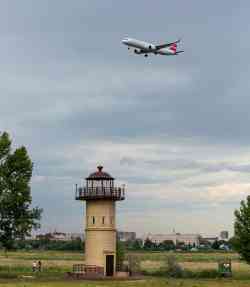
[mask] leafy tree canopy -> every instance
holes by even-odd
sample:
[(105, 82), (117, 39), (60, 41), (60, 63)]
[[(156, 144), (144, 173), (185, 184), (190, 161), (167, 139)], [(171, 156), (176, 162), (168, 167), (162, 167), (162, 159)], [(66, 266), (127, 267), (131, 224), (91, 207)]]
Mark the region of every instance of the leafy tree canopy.
[(146, 238), (146, 239), (143, 246), (144, 249), (148, 249), (149, 250), (154, 248), (156, 244), (155, 244), (148, 238)]
[(235, 211), (235, 221), (234, 226), (235, 234), (233, 242), (234, 247), (236, 251), (238, 251), (242, 258), (248, 263), (250, 263), (250, 196), (248, 196), (246, 200), (247, 201), (241, 201), (240, 208), (240, 209)]
[(11, 145), (11, 141), (8, 133), (5, 132), (0, 135), (0, 241), (2, 245), (6, 250), (12, 248), (15, 240), (18, 239), (23, 239), (30, 234), (32, 228), (39, 228), (40, 226), (39, 222), (41, 218), (42, 210), (37, 207), (33, 208), (30, 207), (32, 201), (30, 185), (32, 174), (33, 165), (25, 147), (18, 148), (12, 152)]
[(158, 245), (164, 250), (171, 250), (175, 249), (175, 245), (173, 241), (171, 240), (164, 240), (163, 242)]

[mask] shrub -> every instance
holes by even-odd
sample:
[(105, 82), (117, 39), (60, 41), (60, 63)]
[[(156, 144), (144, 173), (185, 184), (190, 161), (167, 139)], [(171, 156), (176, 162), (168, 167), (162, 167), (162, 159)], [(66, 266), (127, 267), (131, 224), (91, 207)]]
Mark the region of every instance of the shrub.
[(140, 261), (138, 257), (139, 256), (129, 255), (128, 258), (128, 267), (130, 275), (132, 275), (136, 274), (141, 273), (140, 265)]
[(167, 263), (166, 274), (171, 277), (178, 278), (182, 278), (184, 276), (183, 272), (183, 268), (178, 264), (175, 256), (173, 255), (171, 255), (167, 257)]

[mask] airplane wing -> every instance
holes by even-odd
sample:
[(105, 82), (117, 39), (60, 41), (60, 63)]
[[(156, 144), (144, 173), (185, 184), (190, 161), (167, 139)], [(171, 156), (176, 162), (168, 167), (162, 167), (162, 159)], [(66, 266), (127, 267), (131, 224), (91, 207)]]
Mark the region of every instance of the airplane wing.
[(174, 44), (176, 44), (180, 42), (180, 39), (176, 41), (171, 43), (168, 43), (160, 45), (156, 45), (156, 48), (157, 50), (168, 47)]
[(141, 49), (136, 50), (138, 49), (135, 49), (135, 53), (138, 54), (146, 54), (150, 53), (150, 51)]

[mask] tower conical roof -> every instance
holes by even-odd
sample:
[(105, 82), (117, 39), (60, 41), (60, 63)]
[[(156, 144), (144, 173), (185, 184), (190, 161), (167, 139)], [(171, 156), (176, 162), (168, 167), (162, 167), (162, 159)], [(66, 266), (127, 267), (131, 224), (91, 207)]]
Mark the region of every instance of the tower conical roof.
[(96, 172), (90, 174), (86, 179), (89, 180), (104, 180), (102, 179), (110, 180), (114, 180), (114, 179), (111, 175), (106, 172), (103, 172), (103, 166), (98, 166)]

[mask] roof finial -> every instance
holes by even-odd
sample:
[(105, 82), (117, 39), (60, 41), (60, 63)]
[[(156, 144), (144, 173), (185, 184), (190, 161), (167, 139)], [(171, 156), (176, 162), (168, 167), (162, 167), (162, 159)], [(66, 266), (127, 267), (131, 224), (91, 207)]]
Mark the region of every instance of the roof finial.
[(102, 172), (103, 166), (99, 165), (97, 168), (99, 172)]

